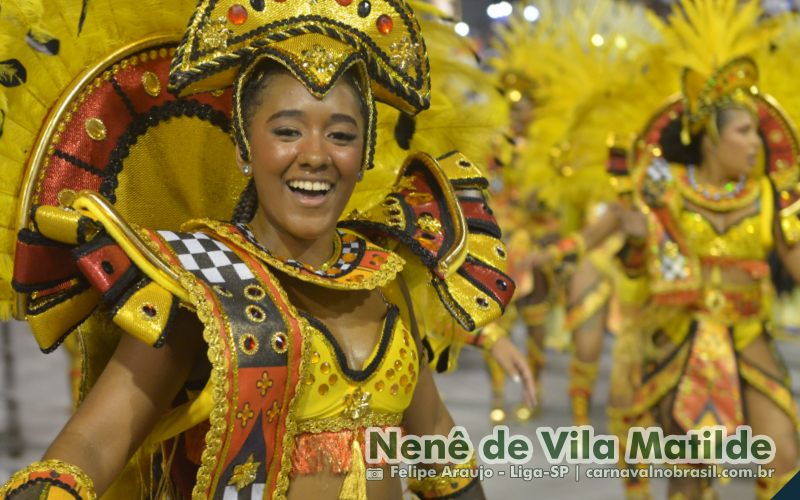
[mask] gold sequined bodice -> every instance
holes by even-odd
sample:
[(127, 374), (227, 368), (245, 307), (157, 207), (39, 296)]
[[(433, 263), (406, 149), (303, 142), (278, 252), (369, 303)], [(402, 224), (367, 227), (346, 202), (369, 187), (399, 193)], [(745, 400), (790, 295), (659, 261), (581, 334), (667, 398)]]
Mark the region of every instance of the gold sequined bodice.
[(380, 339), (361, 369), (352, 369), (348, 367), (342, 350), (333, 336), (322, 323), (310, 317), (311, 347), (308, 372), (304, 381), (305, 386), (299, 399), (296, 415), (301, 432), (337, 431), (343, 429), (374, 425), (398, 425), (406, 408), (410, 405), (418, 375), (419, 364), (416, 346), (396, 307), (392, 306), (388, 311), (383, 325)]
[(751, 215), (743, 217), (720, 234), (706, 217), (700, 213), (687, 208), (680, 213), (679, 224), (688, 245), (701, 259), (707, 257), (754, 261), (762, 261), (766, 259), (770, 248), (765, 245), (770, 242), (764, 233), (770, 234), (771, 229), (768, 222), (766, 228), (761, 211)]

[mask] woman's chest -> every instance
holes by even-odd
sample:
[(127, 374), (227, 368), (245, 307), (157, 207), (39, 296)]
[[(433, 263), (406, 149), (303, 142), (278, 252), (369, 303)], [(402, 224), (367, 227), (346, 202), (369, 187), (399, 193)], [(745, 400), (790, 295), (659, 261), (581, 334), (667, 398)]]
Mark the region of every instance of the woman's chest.
[(757, 205), (740, 210), (725, 212), (714, 212), (689, 205), (682, 212), (679, 218), (681, 231), (690, 247), (699, 257), (724, 258), (742, 260), (762, 260), (766, 258), (768, 242), (767, 242), (770, 229), (768, 222), (764, 221), (762, 214)]
[(401, 415), (410, 404), (419, 373), (419, 355), (409, 329), (403, 321), (397, 307), (390, 306), (380, 327), (378, 338), (365, 357), (356, 364), (348, 362), (346, 348), (325, 324), (317, 318), (307, 314), (302, 315), (308, 325), (305, 331), (302, 376), (302, 385), (298, 405), (298, 419), (304, 421), (336, 419), (338, 427), (350, 421), (362, 423), (377, 418), (381, 419), (388, 415)]

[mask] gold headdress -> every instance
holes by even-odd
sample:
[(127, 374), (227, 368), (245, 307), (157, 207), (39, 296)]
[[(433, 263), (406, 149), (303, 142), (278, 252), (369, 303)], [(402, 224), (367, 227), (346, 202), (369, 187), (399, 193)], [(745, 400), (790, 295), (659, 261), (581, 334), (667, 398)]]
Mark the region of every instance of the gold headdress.
[(244, 158), (249, 158), (249, 146), (243, 129), (240, 105), (242, 87), (256, 63), (267, 57), (285, 65), (316, 97), (324, 96), (344, 72), (354, 66), (358, 68), (360, 83), (367, 94), (369, 113), (365, 164), (371, 166), (375, 140), (375, 110), (370, 89), (376, 98), (412, 115), (430, 106), (429, 64), (419, 26), (410, 8), (402, 0), (365, 0), (357, 2), (351, 0), (319, 1), (292, 0), (281, 2), (253, 1), (246, 5), (236, 0), (203, 0), (198, 4), (186, 34), (174, 58), (170, 74), (170, 87), (181, 94), (212, 90), (234, 85), (233, 128)]
[(756, 106), (751, 97), (757, 93), (758, 70), (754, 62), (747, 57), (765, 44), (774, 33), (777, 25), (771, 22), (758, 22), (762, 11), (758, 2), (750, 1), (741, 4), (736, 0), (688, 0), (676, 5), (667, 23), (652, 15), (651, 20), (664, 39), (669, 61), (682, 68), (683, 122), (681, 138), (683, 143), (689, 145), (692, 135), (704, 130), (715, 133), (716, 113), (719, 109), (733, 105), (743, 106), (754, 111)]
[(719, 110), (733, 106), (745, 107), (755, 113), (755, 105), (751, 97), (757, 93), (758, 70), (753, 60), (748, 57), (740, 57), (728, 63), (707, 78), (703, 75), (690, 69), (684, 69), (682, 81), (682, 90), (684, 101), (683, 126), (681, 136), (682, 142), (687, 146), (691, 141), (691, 135), (706, 129), (715, 141), (718, 137), (716, 117)]

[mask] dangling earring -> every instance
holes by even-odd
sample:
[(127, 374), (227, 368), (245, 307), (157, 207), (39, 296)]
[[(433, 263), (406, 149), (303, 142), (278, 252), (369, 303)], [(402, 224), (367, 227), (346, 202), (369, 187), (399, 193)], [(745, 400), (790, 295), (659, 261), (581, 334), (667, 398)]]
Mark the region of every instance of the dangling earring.
[(250, 177), (252, 174), (252, 168), (250, 164), (244, 164), (242, 168), (242, 171), (245, 177)]
[(364, 173), (363, 169), (359, 171), (357, 175), (357, 182), (363, 181)]

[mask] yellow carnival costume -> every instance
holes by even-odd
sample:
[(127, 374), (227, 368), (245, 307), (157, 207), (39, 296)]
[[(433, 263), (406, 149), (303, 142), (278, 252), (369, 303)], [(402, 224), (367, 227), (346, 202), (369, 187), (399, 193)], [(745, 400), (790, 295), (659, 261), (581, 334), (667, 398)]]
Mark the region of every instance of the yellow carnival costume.
[[(477, 166), (453, 148), (466, 136), (446, 132), (446, 118), (419, 114), (430, 105), (429, 61), (420, 28), (409, 6), (398, 0), (243, 3), (204, 0), (197, 6), (176, 2), (165, 17), (130, 30), (113, 15), (132, 21), (142, 9), (163, 9), (162, 1), (132, 6), (109, 2), (54, 2), (46, 8), (34, 2), (3, 11), (3, 92), (0, 97), (5, 125), (0, 144), (1, 167), (14, 176), (4, 184), (3, 252), (14, 257), (17, 316), (27, 318), (42, 349), (47, 353), (72, 334), (79, 338), (83, 356), (82, 395), (96, 382), (123, 331), (157, 348), (165, 341), (178, 308), (194, 310), (203, 324), (211, 370), (208, 380), (190, 380), (176, 406), (161, 420), (107, 494), (111, 498), (135, 495), (205, 498), (238, 495), (285, 498), (292, 476), (318, 472), (326, 467), (346, 475), (341, 498), (366, 498), (360, 431), (367, 426), (398, 426), (411, 400), (422, 361), (442, 370), (452, 369), (460, 344), (483, 344), (484, 337), (470, 333), (501, 314), (515, 287), (502, 270), (507, 255), (483, 193), (488, 184)], [(259, 244), (245, 224), (217, 222), (230, 219), (246, 181), (228, 166), (234, 159), (233, 134), (244, 157), (250, 155), (241, 117), (241, 89), (258, 63), (267, 58), (285, 66), (316, 96), (323, 97), (345, 71), (353, 69), (369, 110), (363, 168), (375, 167), (359, 185), (337, 233), (334, 256), (320, 268), (277, 258)], [(379, 342), (363, 367), (349, 367), (336, 340), (321, 321), (294, 307), (276, 278), (276, 272), (332, 290), (382, 290), (388, 308)], [(58, 462), (41, 462), (14, 475), (0, 493), (94, 497), (91, 481), (77, 468)], [(475, 484), (472, 480), (420, 485), (419, 494), (429, 498), (451, 494)], [(85, 46), (73, 33), (84, 30), (90, 42), (108, 33), (88, 30), (97, 21), (118, 37), (116, 46)], [(440, 158), (415, 152), (397, 166), (395, 156), (422, 143), (443, 148)], [(405, 114), (387, 131), (375, 99)], [(375, 145), (390, 142), (394, 134), (397, 146), (384, 157)], [(193, 13), (187, 33), (175, 22)], [(486, 125), (474, 118), (468, 130), (479, 133)], [(479, 80), (479, 74), (465, 71), (464, 82)], [(428, 132), (417, 138), (409, 122)], [(19, 230), (13, 254), (9, 236)], [(61, 63), (59, 51), (75, 59)], [(417, 352), (416, 336), (426, 352)]]
[[(609, 190), (610, 177), (606, 170), (610, 124), (625, 123), (625, 117), (619, 117), (613, 108), (630, 80), (630, 68), (654, 39), (653, 31), (646, 28), (644, 9), (619, 2), (574, 0), (538, 2), (540, 17), (533, 24), (520, 15), (512, 18), (500, 32), (494, 47), (501, 55), (492, 61), (512, 100), (529, 93), (535, 103), (532, 120), (525, 133), (516, 163), (503, 171), (506, 185), (513, 186), (522, 201), (533, 193), (549, 211), (559, 212), (548, 228), (530, 214), (530, 204), (520, 201), (507, 229), (511, 269), (521, 297), (532, 288), (529, 269), (525, 269), (525, 257), (546, 241), (539, 238), (543, 229), (550, 233), (550, 239), (575, 231), (592, 218), (591, 212), (616, 198), (628, 185)], [(588, 269), (584, 262), (573, 274), (574, 258), (568, 258), (557, 279), (549, 272), (552, 299), (521, 314), (529, 322), (544, 322), (548, 308), (565, 309), (563, 324), (551, 321), (547, 344), (558, 347), (570, 342), (569, 332), (581, 342), (590, 335), (589, 330), (603, 329), (612, 294), (615, 269), (609, 262), (619, 246), (619, 241), (612, 241), (587, 255), (596, 270)], [(581, 361), (575, 354), (570, 365), (570, 392), (574, 421), (578, 424), (588, 424), (589, 403), (598, 370), (598, 361)], [(631, 392), (629, 385), (636, 377), (620, 366), (633, 364), (618, 357), (614, 364), (614, 392)], [(570, 282), (584, 277), (588, 272), (598, 275), (584, 287)], [(620, 357), (631, 351), (631, 343), (626, 338), (616, 352)], [(521, 263), (521, 272), (515, 272), (515, 263)], [(581, 254), (581, 246), (573, 248)]]
[[(766, 48), (780, 26), (775, 22), (758, 23), (760, 12), (757, 2), (738, 3), (726, 0), (690, 0), (677, 5), (667, 24), (652, 16), (651, 21), (664, 39), (648, 57), (652, 60), (663, 57), (682, 69), (680, 92), (647, 121), (633, 147), (635, 198), (644, 208), (648, 223), (647, 241), (629, 241), (621, 254), (628, 276), (620, 293), (627, 305), (641, 308), (636, 321), (626, 326), (644, 334), (644, 377), (632, 407), (624, 412), (629, 420), (647, 423), (654, 408), (669, 403), (669, 418), (684, 432), (706, 425), (723, 425), (729, 434), (746, 421), (743, 392), (745, 385), (765, 395), (797, 425), (796, 410), (786, 375), (775, 378), (741, 354), (756, 337), (770, 334), (774, 284), (780, 288), (780, 263), (773, 255), (778, 237), (791, 249), (798, 241), (800, 222), (797, 217), (798, 145), (793, 123), (771, 97), (759, 91), (759, 71), (751, 55), (767, 61), (772, 56)], [(718, 189), (698, 184), (695, 166), (667, 162), (662, 156), (662, 136), (668, 127), (678, 130), (683, 146), (694, 145), (700, 132), (718, 141), (717, 114), (728, 106), (746, 109), (757, 115), (759, 132), (764, 142), (763, 158), (752, 174)], [(760, 498), (769, 498), (788, 477), (758, 483)], [(706, 214), (736, 214), (736, 222), (719, 228)], [(652, 102), (654, 98), (644, 73), (636, 88)], [(642, 103), (634, 99), (620, 110), (642, 109)], [(787, 78), (783, 69), (764, 84)], [(741, 279), (725, 278), (725, 273), (733, 273)]]

